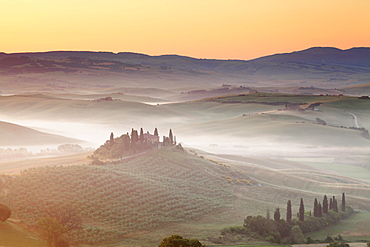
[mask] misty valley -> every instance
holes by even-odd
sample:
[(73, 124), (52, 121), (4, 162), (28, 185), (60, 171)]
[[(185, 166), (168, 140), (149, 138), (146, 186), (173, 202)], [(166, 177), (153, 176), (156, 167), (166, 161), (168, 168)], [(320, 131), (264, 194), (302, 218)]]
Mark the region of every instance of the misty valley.
[(96, 246), (101, 247), (136, 246), (260, 246), (302, 244), (332, 245), (370, 246), (370, 71), (370, 48), (355, 48), (348, 50), (316, 47), (301, 51), (264, 57), (248, 61), (198, 59), (174, 55), (154, 56), (132, 53), (86, 52), (60, 52), (0, 54), (0, 246), (20, 247), (67, 246)]

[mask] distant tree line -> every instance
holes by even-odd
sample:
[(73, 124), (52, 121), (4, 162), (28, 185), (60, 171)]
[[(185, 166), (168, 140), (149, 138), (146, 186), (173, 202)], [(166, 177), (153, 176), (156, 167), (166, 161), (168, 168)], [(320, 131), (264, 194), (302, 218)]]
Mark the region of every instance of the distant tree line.
[(334, 196), (328, 200), (326, 194), (321, 204), (316, 197), (314, 201), (313, 215), (311, 211), (305, 211), (305, 206), (302, 197), (296, 218), (293, 218), (291, 200), (287, 201), (286, 219), (281, 219), (280, 208), (276, 208), (273, 219), (270, 219), (270, 213), (268, 209), (266, 217), (260, 216), (249, 216), (245, 219), (242, 227), (232, 227), (224, 229), (220, 234), (233, 233), (244, 234), (253, 237), (275, 243), (304, 243), (304, 233), (320, 230), (324, 227), (338, 223), (342, 219), (354, 214), (354, 210), (350, 207), (346, 205), (345, 195), (343, 192), (342, 197), (342, 202), (339, 210), (337, 199)]
[(8, 148), (6, 149), (0, 148), (0, 157), (13, 158), (25, 157), (33, 155), (32, 154), (32, 153), (27, 150), (26, 148), (22, 148), (14, 149)]
[[(353, 127), (338, 126), (334, 125), (329, 125), (327, 126), (338, 128), (342, 128), (356, 130), (363, 132), (360, 135), (365, 138), (370, 140), (370, 135), (368, 130), (362, 127), (361, 128)], [(326, 121), (322, 120), (324, 119), (316, 118), (316, 124), (323, 125), (327, 125)]]
[(357, 99), (361, 99), (370, 100), (370, 97), (368, 96), (361, 96)]
[(140, 132), (132, 128), (131, 134), (127, 133), (115, 138), (113, 132), (111, 132), (110, 137), (106, 142), (97, 149), (96, 149), (91, 157), (93, 160), (93, 164), (99, 164), (99, 158), (108, 159), (116, 159), (132, 155), (150, 150), (159, 148), (165, 146), (171, 146), (176, 144), (176, 138), (173, 134), (171, 128), (169, 131), (169, 136), (163, 136), (161, 143), (157, 127), (154, 131), (153, 135), (148, 132), (144, 133), (143, 128), (140, 128)]

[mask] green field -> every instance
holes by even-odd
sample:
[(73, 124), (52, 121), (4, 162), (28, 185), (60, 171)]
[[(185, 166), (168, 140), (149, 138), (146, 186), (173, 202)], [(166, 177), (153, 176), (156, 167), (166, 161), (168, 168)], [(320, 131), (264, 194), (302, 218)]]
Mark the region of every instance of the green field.
[(353, 178), (366, 180), (370, 180), (370, 170), (366, 167), (357, 166), (353, 165), (345, 164), (341, 164), (334, 161), (335, 160), (328, 162), (316, 161), (314, 161), (318, 159), (306, 158), (308, 159), (302, 158), (291, 158), (290, 160), (298, 161), (302, 163), (306, 164), (314, 168), (330, 171), (337, 175), (342, 176)]
[(324, 239), (328, 236), (332, 236), (333, 238), (341, 234), (346, 241), (357, 241), (362, 240), (370, 242), (369, 230), (370, 220), (370, 212), (366, 211), (367, 212), (361, 211), (353, 216), (347, 219), (343, 220), (338, 224), (334, 226), (326, 228), (319, 232), (308, 234), (306, 235), (314, 239)]

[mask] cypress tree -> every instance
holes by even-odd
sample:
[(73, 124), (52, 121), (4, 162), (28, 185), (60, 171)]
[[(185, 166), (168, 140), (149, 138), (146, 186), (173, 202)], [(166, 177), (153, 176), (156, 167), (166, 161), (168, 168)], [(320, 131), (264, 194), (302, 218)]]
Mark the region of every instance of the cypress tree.
[(130, 141), (131, 143), (130, 137), (128, 132), (125, 136), (124, 134), (124, 147), (125, 151), (129, 151), (130, 149)]
[(322, 207), (320, 201), (318, 204), (318, 217), (322, 217), (323, 215), (322, 216), (323, 211), (322, 213)]
[(324, 197), (322, 207), (324, 213), (327, 214), (329, 209), (328, 207), (329, 205), (328, 204), (328, 200), (326, 195), (324, 195)]
[(154, 133), (155, 136), (159, 136), (157, 128), (155, 128)]
[(173, 136), (171, 128), (169, 131), (169, 145), (172, 145), (173, 143)]
[(138, 140), (138, 133), (136, 129), (135, 131), (132, 127), (131, 136), (131, 146), (133, 151), (136, 152), (136, 144)]
[(140, 131), (140, 143), (142, 144), (144, 140), (144, 135), (143, 128), (141, 128)]
[(299, 210), (299, 221), (304, 221), (304, 211), (305, 211), (304, 207), (303, 198), (301, 198)]
[(114, 136), (113, 132), (111, 132), (110, 137), (110, 145), (112, 146), (114, 143)]
[(286, 220), (287, 222), (291, 222), (292, 218), (292, 207), (291, 202), (292, 201), (288, 200), (287, 205), (287, 209)]
[(274, 215), (274, 221), (280, 221), (280, 211), (279, 207), (277, 208), (276, 209)]
[(338, 212), (338, 208), (337, 201), (334, 195), (333, 197), (333, 210), (336, 212)]
[(317, 198), (315, 198), (314, 203), (314, 208), (313, 213), (314, 217), (319, 217), (318, 214), (318, 203)]
[(344, 213), (346, 206), (345, 198), (345, 194), (343, 191), (342, 196), (342, 202), (341, 209)]

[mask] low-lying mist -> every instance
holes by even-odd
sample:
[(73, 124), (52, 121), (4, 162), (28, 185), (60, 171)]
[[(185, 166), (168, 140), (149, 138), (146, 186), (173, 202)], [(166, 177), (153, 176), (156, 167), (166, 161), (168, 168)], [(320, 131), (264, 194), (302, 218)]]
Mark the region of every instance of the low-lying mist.
[[(168, 134), (170, 128), (176, 137), (177, 142), (190, 149), (198, 149), (213, 153), (224, 154), (229, 154), (245, 156), (274, 157), (324, 156), (332, 155), (355, 154), (363, 154), (368, 152), (367, 147), (355, 147), (353, 143), (348, 143), (348, 146), (315, 145), (311, 143), (305, 143), (304, 139), (297, 136), (295, 141), (282, 141), (282, 136), (276, 135), (262, 135), (258, 137), (246, 136), (242, 134), (238, 137), (230, 134), (216, 134), (212, 131), (208, 133), (207, 130), (197, 131), (193, 129), (182, 128), (180, 123), (184, 123), (183, 118), (173, 118), (164, 120), (158, 119), (144, 122), (131, 120), (130, 124), (124, 123), (105, 124), (77, 122), (68, 121), (60, 122), (41, 120), (18, 120), (4, 119), (9, 122), (32, 128), (39, 131), (63, 136), (81, 140), (80, 145), (87, 147), (97, 148), (108, 140), (111, 132), (117, 137), (123, 134), (130, 133), (132, 128), (139, 130), (143, 127), (144, 133), (148, 132), (153, 134), (154, 128), (158, 128), (160, 137)], [(37, 152), (47, 149), (54, 149), (59, 145), (41, 145), (35, 143), (31, 145), (22, 146), (33, 152)], [(321, 139), (318, 135), (317, 140)], [(13, 148), (19, 148), (14, 145)]]

